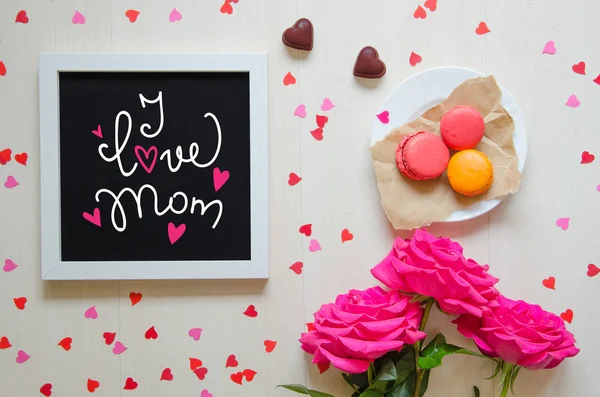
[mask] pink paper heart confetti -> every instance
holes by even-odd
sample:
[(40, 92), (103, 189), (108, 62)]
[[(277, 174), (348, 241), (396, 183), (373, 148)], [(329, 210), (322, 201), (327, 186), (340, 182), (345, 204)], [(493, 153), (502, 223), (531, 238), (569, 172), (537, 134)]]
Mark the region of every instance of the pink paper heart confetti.
[(9, 175), (9, 177), (8, 175), (6, 181), (4, 184), (5, 187), (9, 189), (11, 189), (19, 185), (19, 184), (15, 178), (13, 176)]
[(15, 262), (10, 259), (6, 259), (4, 263), (3, 270), (5, 272), (10, 272), (16, 269), (18, 266)]
[(563, 231), (566, 231), (569, 227), (570, 218), (559, 218), (556, 222), (556, 226), (560, 227)]
[(580, 102), (577, 97), (576, 95), (570, 95), (565, 105), (572, 108), (576, 108), (580, 106)]
[(213, 397), (213, 396), (208, 390), (204, 389), (205, 390), (202, 390), (200, 397)]
[(186, 230), (186, 225), (184, 224), (180, 224), (179, 226), (175, 226), (175, 224), (171, 222), (169, 222), (168, 227), (168, 235), (170, 242), (172, 245), (179, 240)]
[(119, 341), (117, 341), (114, 346), (112, 352), (113, 350), (113, 354), (117, 355), (121, 354), (127, 350), (127, 347), (124, 345)]
[(320, 251), (322, 249), (320, 244), (318, 240), (314, 239), (311, 239), (309, 243), (309, 251), (312, 252)]
[(294, 112), (294, 116), (300, 117), (301, 118), (305, 118), (307, 114), (306, 110), (306, 106), (303, 104), (299, 105), (298, 105)]
[(92, 306), (86, 310), (84, 316), (85, 314), (85, 318), (92, 319), (96, 319), (98, 318), (98, 314), (96, 309), (95, 306)]
[(329, 98), (324, 98), (324, 99), (321, 106), (321, 110), (324, 111), (328, 111), (334, 108), (335, 106)]
[(384, 124), (388, 124), (389, 122), (389, 111), (386, 110), (376, 115), (380, 122), (381, 122)]
[(169, 21), (172, 23), (179, 21), (181, 21), (182, 17), (182, 15), (175, 7), (171, 12), (169, 16)]
[(218, 192), (228, 180), (230, 176), (230, 172), (226, 170), (222, 171), (217, 167), (213, 170), (213, 180), (215, 192)]
[(191, 337), (196, 341), (197, 341), (200, 339), (203, 329), (201, 328), (193, 328), (189, 330), (188, 335)]
[(75, 24), (85, 24), (86, 21), (84, 15), (80, 13), (80, 12), (76, 10), (73, 17), (72, 18), (72, 23)]
[(553, 55), (556, 53), (556, 49), (554, 41), (551, 40), (546, 43), (543, 49), (542, 54), (546, 54)]
[(29, 360), (30, 358), (30, 357), (25, 351), (21, 350), (20, 349), (17, 353), (16, 362), (19, 364), (21, 364)]

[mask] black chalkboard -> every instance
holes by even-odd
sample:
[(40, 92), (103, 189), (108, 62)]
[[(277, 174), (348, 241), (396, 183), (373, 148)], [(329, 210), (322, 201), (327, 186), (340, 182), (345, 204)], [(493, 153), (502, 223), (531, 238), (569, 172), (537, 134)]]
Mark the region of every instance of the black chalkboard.
[[(60, 189), (61, 259), (65, 261), (159, 261), (223, 260), (251, 260), (250, 143), (250, 99), (249, 72), (59, 72)], [(115, 142), (117, 118), (121, 167)], [(216, 155), (219, 140), (218, 125), (221, 131), (220, 149)], [(163, 109), (162, 129), (157, 135), (161, 122), (161, 104)], [(131, 131), (126, 141), (130, 116)], [(179, 167), (178, 151), (183, 161)]]

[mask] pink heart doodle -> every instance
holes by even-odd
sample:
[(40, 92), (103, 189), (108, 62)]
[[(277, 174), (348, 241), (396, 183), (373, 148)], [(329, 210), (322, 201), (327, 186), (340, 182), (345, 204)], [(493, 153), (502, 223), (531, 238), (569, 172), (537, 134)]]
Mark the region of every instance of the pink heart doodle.
[(189, 330), (188, 335), (191, 337), (196, 341), (197, 341), (200, 339), (203, 329), (201, 328), (193, 328)]
[(309, 243), (309, 251), (312, 252), (320, 251), (321, 250), (321, 246), (317, 239), (311, 239)]
[(168, 233), (169, 239), (172, 245), (179, 240), (181, 236), (185, 233), (186, 229), (186, 225), (182, 224), (176, 227), (173, 222), (169, 222), (168, 227)]
[(114, 346), (113, 350), (112, 350), (115, 355), (117, 355), (121, 354), (127, 350), (127, 347), (123, 345), (120, 341), (117, 341)]
[(95, 306), (92, 306), (86, 310), (84, 316), (85, 314), (85, 318), (92, 319), (96, 319), (98, 318), (98, 314), (96, 310)]
[(21, 350), (20, 349), (17, 353), (16, 362), (19, 364), (21, 364), (25, 362), (30, 359), (30, 357), (25, 351)]
[(377, 114), (377, 118), (384, 124), (388, 124), (389, 122), (389, 111), (385, 110), (387, 111), (384, 111), (379, 114)]
[(14, 270), (18, 267), (18, 265), (10, 259), (6, 259), (3, 267), (3, 271), (6, 272), (10, 272)]
[[(138, 144), (134, 149), (136, 157), (141, 165), (149, 175), (151, 173), (156, 163), (158, 156), (158, 151), (156, 146), (152, 146), (147, 150)], [(142, 152), (144, 156), (145, 160), (152, 160), (150, 166), (147, 165), (142, 158), (139, 152)], [(152, 152), (154, 154), (151, 159)]]
[(101, 223), (100, 212), (99, 208), (95, 208), (93, 211), (93, 215), (90, 214), (86, 212), (83, 212), (83, 218), (93, 224), (99, 227), (101, 227)]
[(92, 133), (100, 138), (103, 138), (102, 131), (102, 129), (100, 125), (98, 125), (97, 128), (98, 129), (92, 130)]
[(221, 172), (219, 168), (217, 166), (213, 171), (213, 179), (215, 191), (216, 192), (226, 183), (230, 176), (230, 175), (229, 171), (225, 171), (227, 170)]

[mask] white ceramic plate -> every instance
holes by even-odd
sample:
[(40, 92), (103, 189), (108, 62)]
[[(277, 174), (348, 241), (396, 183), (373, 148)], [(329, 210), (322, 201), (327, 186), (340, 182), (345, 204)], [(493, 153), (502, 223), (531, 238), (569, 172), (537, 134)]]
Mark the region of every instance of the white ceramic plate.
[[(428, 109), (438, 104), (447, 98), (450, 93), (459, 85), (469, 79), (485, 75), (473, 70), (456, 67), (443, 67), (426, 70), (412, 76), (399, 85), (386, 99), (376, 114), (388, 110), (390, 114), (388, 124), (383, 124), (375, 117), (371, 138), (371, 145), (384, 138), (390, 130), (418, 117)], [(507, 90), (500, 86), (502, 94), (501, 102), (503, 106), (513, 118), (515, 126), (513, 140), (519, 160), (518, 165), (519, 171), (523, 172), (527, 151), (527, 143), (526, 128), (522, 113), (516, 102)], [(501, 202), (502, 198), (498, 199), (477, 202), (465, 209), (455, 211), (444, 222), (454, 222), (468, 220), (489, 212)]]

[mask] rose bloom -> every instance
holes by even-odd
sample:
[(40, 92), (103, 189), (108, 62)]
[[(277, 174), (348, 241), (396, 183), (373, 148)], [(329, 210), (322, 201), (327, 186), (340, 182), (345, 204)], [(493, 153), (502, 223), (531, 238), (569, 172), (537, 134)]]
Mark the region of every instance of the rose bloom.
[(532, 305), (522, 301), (514, 301), (503, 296), (497, 298), (500, 307), (489, 309), (484, 309), (482, 317), (478, 318), (471, 315), (463, 315), (452, 322), (458, 325), (458, 331), (466, 337), (473, 339), (481, 352), (489, 357), (498, 357), (509, 363), (518, 365), (533, 370), (554, 368), (566, 358), (576, 356), (580, 350), (574, 346), (575, 340), (573, 334), (566, 329), (564, 321), (556, 315), (545, 311), (539, 305)]
[(480, 265), (472, 259), (465, 259), (461, 245), (447, 238), (438, 238), (423, 229), (416, 231), (411, 239), (404, 240), (400, 238), (396, 239), (392, 249), (382, 261), (371, 270), (374, 277), (390, 288), (407, 293), (418, 294), (434, 298), (444, 312), (451, 314), (470, 314), (481, 316), (482, 307), (491, 307), (497, 305), (495, 298), (500, 294), (494, 286), (499, 280), (489, 274), (487, 265)]
[(386, 292), (381, 287), (374, 287), (363, 291), (352, 290), (347, 294), (339, 295), (334, 303), (323, 305), (319, 311), (314, 314), (314, 330), (302, 334), (300, 340), (303, 350), (314, 355), (312, 363), (319, 364), (331, 363), (334, 367), (349, 373), (361, 373), (367, 370), (370, 363), (392, 350), (399, 351), (406, 344), (413, 344), (418, 340), (425, 338), (426, 334), (418, 330), (422, 314), (419, 303), (410, 302), (410, 298), (395, 291)]

